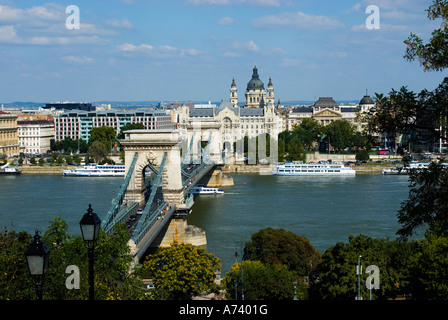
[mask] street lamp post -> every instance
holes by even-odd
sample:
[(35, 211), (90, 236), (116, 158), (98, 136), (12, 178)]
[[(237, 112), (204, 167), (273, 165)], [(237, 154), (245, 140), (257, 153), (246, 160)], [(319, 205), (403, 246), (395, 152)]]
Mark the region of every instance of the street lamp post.
[(297, 287), (297, 281), (294, 281), (293, 283), (294, 291), (294, 295), (293, 300), (298, 300), (297, 295), (296, 289)]
[(88, 248), (89, 272), (89, 300), (94, 300), (94, 249), (95, 243), (98, 239), (101, 221), (97, 215), (93, 211), (90, 203), (86, 215), (85, 213), (80, 222), (80, 226), (83, 239), (86, 243)]
[(361, 255), (359, 255), (358, 258), (357, 272), (358, 278), (358, 295), (357, 300), (362, 300), (362, 298), (360, 292), (360, 278), (362, 271), (362, 267), (360, 263)]
[(41, 240), (37, 230), (33, 240), (30, 244), (25, 252), (25, 255), (29, 271), (35, 285), (37, 300), (42, 300), (43, 285), (48, 267), (49, 255), (50, 251), (48, 247), (45, 242)]

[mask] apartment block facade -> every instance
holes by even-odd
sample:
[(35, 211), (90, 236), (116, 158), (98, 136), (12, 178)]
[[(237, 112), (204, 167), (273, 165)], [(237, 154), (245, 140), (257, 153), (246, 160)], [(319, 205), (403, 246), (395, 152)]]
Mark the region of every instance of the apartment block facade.
[(55, 136), (55, 140), (62, 140), (68, 137), (75, 139), (80, 138), (87, 142), (90, 140), (90, 131), (94, 128), (105, 126), (111, 127), (115, 129), (116, 133), (119, 133), (122, 126), (129, 124), (142, 123), (147, 130), (164, 129), (174, 129), (177, 125), (171, 121), (171, 116), (162, 110), (138, 111), (115, 111), (111, 110), (97, 111), (89, 111), (73, 110), (62, 113), (54, 118)]

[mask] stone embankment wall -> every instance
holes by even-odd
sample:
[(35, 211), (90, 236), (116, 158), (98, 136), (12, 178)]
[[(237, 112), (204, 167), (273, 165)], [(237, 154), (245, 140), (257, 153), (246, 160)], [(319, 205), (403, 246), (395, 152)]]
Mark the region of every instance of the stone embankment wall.
[(22, 174), (46, 174), (44, 175), (51, 174), (62, 175), (62, 170), (69, 170), (77, 168), (74, 166), (31, 166), (25, 165), (20, 167), (22, 170)]

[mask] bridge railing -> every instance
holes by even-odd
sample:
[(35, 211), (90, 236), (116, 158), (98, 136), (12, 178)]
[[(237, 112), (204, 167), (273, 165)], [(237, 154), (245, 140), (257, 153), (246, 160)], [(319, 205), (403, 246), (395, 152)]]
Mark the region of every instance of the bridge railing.
[(139, 202), (129, 202), (129, 203), (125, 203), (125, 205), (120, 207), (120, 210), (113, 221), (114, 222), (107, 225), (102, 229), (107, 233), (110, 233), (114, 226), (118, 223), (123, 222), (134, 212), (138, 209)]
[(145, 222), (143, 226), (140, 230), (135, 230), (131, 238), (137, 246), (139, 244), (141, 240), (145, 237), (147, 233), (154, 225), (158, 220), (163, 218), (163, 213), (164, 209), (166, 214), (166, 208), (168, 207), (168, 203), (164, 201), (163, 201), (156, 207), (148, 217)]
[(128, 186), (133, 173), (138, 156), (138, 153), (135, 153), (133, 159), (126, 176), (117, 194), (113, 200), (112, 204), (107, 214), (103, 220), (101, 227), (106, 230), (110, 230), (113, 228), (114, 220), (117, 215), (120, 211), (120, 208), (122, 203)]

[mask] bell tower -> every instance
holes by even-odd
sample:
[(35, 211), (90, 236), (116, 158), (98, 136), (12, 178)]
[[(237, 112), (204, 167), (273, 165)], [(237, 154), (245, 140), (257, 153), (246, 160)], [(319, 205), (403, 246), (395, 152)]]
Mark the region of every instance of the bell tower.
[(274, 90), (272, 82), (270, 76), (267, 90), (267, 95), (266, 99), (267, 101), (267, 105), (271, 104), (274, 105)]
[(234, 79), (232, 81), (230, 92), (230, 101), (234, 107), (238, 107), (238, 103), (237, 88)]

